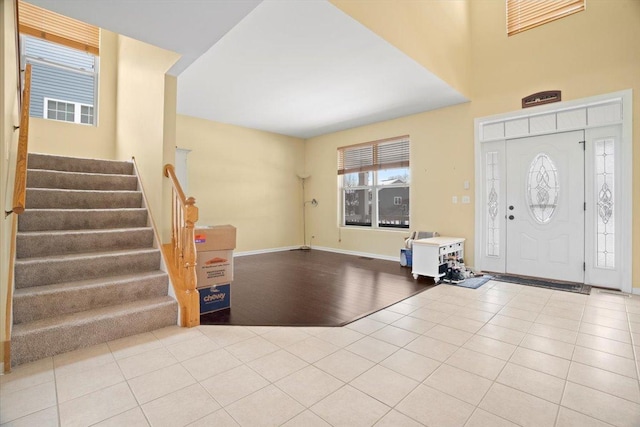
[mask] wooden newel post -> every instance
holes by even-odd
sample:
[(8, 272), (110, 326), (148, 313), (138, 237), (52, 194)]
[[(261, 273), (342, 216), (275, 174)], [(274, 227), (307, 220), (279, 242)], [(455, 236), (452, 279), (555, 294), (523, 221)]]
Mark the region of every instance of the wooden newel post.
[(186, 297), (188, 307), (185, 311), (186, 318), (182, 318), (189, 327), (200, 325), (199, 293), (197, 289), (196, 263), (195, 233), (194, 226), (198, 219), (198, 209), (195, 205), (195, 199), (191, 197), (187, 199), (185, 209), (185, 241), (183, 245), (184, 251), (184, 280)]
[(200, 300), (197, 288), (197, 278), (196, 271), (197, 257), (195, 243), (195, 224), (198, 220), (199, 214), (193, 197), (186, 198), (175, 174), (175, 169), (173, 165), (167, 164), (164, 169), (165, 176), (170, 178), (173, 190), (172, 205), (172, 230), (171, 243), (167, 251), (168, 263), (172, 264), (170, 272), (180, 307), (180, 325), (184, 327), (191, 327), (200, 325)]

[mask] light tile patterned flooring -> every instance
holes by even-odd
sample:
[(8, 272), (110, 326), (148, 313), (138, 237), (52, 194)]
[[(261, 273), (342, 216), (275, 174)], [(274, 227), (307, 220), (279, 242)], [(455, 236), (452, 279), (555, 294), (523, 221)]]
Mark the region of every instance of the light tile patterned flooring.
[(305, 328), (204, 326), (191, 329), (172, 327), (103, 344), (18, 367), (11, 374), (0, 377), (0, 421), (3, 426), (279, 426), (429, 426), (433, 427), (528, 426), (640, 426), (640, 391), (638, 377), (640, 346), (640, 298), (593, 292), (588, 296), (490, 281), (477, 291), (443, 284), (342, 328)]

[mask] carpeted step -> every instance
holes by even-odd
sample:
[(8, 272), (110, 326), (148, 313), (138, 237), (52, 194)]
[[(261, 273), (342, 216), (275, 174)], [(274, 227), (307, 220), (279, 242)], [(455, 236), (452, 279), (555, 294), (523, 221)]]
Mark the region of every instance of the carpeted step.
[(133, 174), (133, 163), (126, 161), (118, 161), (65, 157), (52, 155), (33, 153), (29, 153), (28, 158), (28, 169), (39, 169), (63, 171), (76, 172), (129, 175)]
[(21, 259), (15, 261), (15, 289), (17, 289), (86, 279), (90, 279), (157, 270), (160, 265), (160, 250), (153, 248), (141, 249), (66, 255)]
[(169, 296), (163, 296), (115, 306), (111, 306), (42, 320), (14, 325), (12, 333), (11, 354), (12, 365), (17, 365), (81, 348), (136, 334), (145, 332), (176, 324), (178, 304)]
[(93, 209), (116, 208), (138, 208), (142, 206), (142, 194), (138, 191), (96, 191), (78, 190), (38, 189), (27, 188), (26, 197), (26, 209)]
[(137, 190), (138, 181), (136, 175), (127, 175), (105, 174), (57, 171), (38, 169), (29, 169), (27, 172), (27, 188), (48, 188), (67, 189), (90, 190), (118, 190), (133, 191)]
[(123, 162), (73, 158), (29, 153), (26, 211), (18, 217), (17, 254), (14, 270), (13, 330), (11, 340), (12, 365), (20, 364), (87, 346), (176, 324), (178, 308), (174, 299), (168, 295), (169, 276), (161, 270), (161, 252), (154, 246), (154, 231), (149, 225), (148, 211), (143, 206), (142, 193), (138, 191), (138, 181), (131, 162)]
[(14, 324), (23, 323), (97, 308), (167, 295), (168, 287), (168, 277), (166, 273), (159, 270), (149, 272), (95, 279), (18, 289), (14, 292), (14, 307), (13, 314)]
[(29, 208), (22, 214), (18, 218), (18, 231), (70, 230), (87, 229), (106, 229), (122, 227), (125, 228), (143, 227), (147, 225), (147, 210), (143, 208), (111, 209), (33, 209)]
[(109, 251), (123, 249), (148, 248), (153, 246), (153, 230), (150, 226), (142, 228), (128, 228), (93, 230), (78, 230), (46, 231), (17, 232), (16, 255), (17, 259), (87, 252)]

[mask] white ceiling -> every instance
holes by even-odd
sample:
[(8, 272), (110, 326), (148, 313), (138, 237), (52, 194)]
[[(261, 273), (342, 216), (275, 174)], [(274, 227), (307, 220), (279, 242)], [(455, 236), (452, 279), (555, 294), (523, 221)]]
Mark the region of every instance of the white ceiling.
[(25, 0), (30, 3), (120, 34), (181, 54), (181, 58), (168, 73), (177, 76), (206, 51), (257, 6), (263, 0)]
[(178, 113), (302, 138), (306, 138), (461, 103), (468, 100), (425, 68), (325, 0), (155, 0), (29, 0), (33, 3), (58, 12), (181, 54), (182, 58), (169, 72), (178, 76)]

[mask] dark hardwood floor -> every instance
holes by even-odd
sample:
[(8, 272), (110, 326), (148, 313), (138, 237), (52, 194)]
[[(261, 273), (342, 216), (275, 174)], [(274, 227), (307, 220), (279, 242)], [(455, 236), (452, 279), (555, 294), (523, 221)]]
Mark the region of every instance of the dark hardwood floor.
[(238, 257), (234, 258), (234, 280), (231, 286), (231, 308), (201, 316), (201, 324), (215, 324), (257, 326), (338, 326), (346, 324), (435, 286), (432, 279), (423, 277), (413, 280), (410, 268), (400, 266), (399, 262), (380, 260), (315, 250), (306, 251), (294, 250), (289, 251)]

